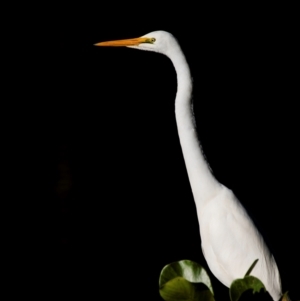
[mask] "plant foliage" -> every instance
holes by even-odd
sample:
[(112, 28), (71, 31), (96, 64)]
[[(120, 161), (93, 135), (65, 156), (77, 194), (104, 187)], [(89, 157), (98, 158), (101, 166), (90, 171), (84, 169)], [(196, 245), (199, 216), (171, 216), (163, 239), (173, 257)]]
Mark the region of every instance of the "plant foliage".
[[(167, 265), (162, 269), (159, 280), (159, 291), (162, 298), (166, 301), (215, 301), (213, 288), (208, 274), (202, 266), (190, 260), (182, 260)], [(266, 292), (266, 289), (263, 283), (257, 278), (250, 275), (258, 260), (257, 258), (249, 268), (244, 277), (244, 278), (234, 280), (230, 286), (229, 293), (231, 301), (238, 301), (245, 292), (251, 290), (253, 294), (258, 293), (262, 291)], [(290, 300), (286, 292), (283, 296), (281, 301), (290, 301)]]

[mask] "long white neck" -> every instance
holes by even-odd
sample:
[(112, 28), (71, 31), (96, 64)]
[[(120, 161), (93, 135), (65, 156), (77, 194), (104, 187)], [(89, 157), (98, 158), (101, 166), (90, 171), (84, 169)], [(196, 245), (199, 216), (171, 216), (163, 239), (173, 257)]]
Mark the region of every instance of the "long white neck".
[(176, 45), (167, 55), (171, 60), (175, 68), (177, 75), (177, 92), (175, 102), (175, 110), (178, 132), (190, 183), (196, 204), (199, 210), (204, 205), (219, 192), (221, 185), (214, 177), (211, 172), (210, 168), (204, 157), (199, 139), (198, 139), (193, 111), (192, 96), (192, 80), (189, 67), (179, 45)]

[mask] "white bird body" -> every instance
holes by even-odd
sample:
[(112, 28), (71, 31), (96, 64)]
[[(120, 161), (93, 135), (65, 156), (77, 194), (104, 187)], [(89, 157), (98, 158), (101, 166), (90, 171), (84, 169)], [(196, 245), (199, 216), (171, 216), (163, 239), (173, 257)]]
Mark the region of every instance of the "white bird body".
[(274, 300), (279, 300), (281, 293), (281, 286), (279, 272), (275, 261), (265, 244), (263, 239), (244, 208), (232, 192), (231, 190), (223, 186), (217, 196), (210, 200), (206, 206), (201, 210), (197, 210), (200, 227), (200, 231), (203, 253), (211, 271), (223, 284), (229, 287), (234, 280), (238, 278), (242, 278), (255, 259), (260, 259), (251, 273), (251, 275), (255, 276), (261, 280)]
[(267, 290), (274, 300), (278, 301), (281, 295), (281, 284), (279, 272), (274, 258), (268, 249), (262, 237), (244, 208), (232, 192), (215, 179), (204, 157), (197, 134), (192, 105), (192, 82), (189, 67), (179, 45), (176, 40), (170, 33), (162, 31), (156, 31), (136, 39), (97, 43), (96, 46), (124, 46), (163, 53), (170, 58), (176, 70), (178, 87), (175, 102), (175, 114), (180, 142), (196, 206), (199, 223), (203, 254), (211, 271), (225, 286), (229, 287), (234, 279), (243, 278), (253, 261), (259, 259), (251, 274), (259, 278), (264, 284)]

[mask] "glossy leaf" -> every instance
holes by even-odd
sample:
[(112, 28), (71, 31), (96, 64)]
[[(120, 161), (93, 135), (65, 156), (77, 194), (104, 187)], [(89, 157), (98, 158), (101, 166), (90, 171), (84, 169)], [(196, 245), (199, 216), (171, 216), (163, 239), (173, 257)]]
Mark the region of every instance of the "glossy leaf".
[(210, 291), (214, 294), (210, 279), (207, 273), (203, 267), (197, 263), (189, 260), (180, 260), (182, 261), (175, 262), (165, 266), (162, 270), (160, 276), (159, 282), (159, 286), (163, 285), (170, 280), (176, 277), (182, 277), (190, 282), (195, 283), (202, 283), (208, 287)]
[(182, 277), (176, 277), (164, 284), (160, 289), (160, 294), (165, 301), (214, 301), (214, 298), (211, 292), (207, 289), (203, 290), (203, 286), (198, 283), (192, 283), (188, 281)]
[(184, 260), (172, 263), (164, 267), (161, 273), (159, 281), (160, 293), (163, 299), (167, 301), (214, 301), (212, 285), (209, 277), (207, 273), (203, 267), (196, 263), (192, 261), (188, 260)]

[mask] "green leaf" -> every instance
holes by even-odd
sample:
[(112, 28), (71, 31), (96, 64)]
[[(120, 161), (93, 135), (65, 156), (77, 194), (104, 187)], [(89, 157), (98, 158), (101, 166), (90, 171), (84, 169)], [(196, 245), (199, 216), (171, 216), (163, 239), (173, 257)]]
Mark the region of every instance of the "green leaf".
[(208, 289), (204, 290), (202, 286), (197, 283), (191, 283), (185, 279), (181, 277), (176, 277), (164, 284), (160, 289), (160, 294), (164, 300), (169, 301), (207, 301), (214, 301), (214, 298), (212, 294)]
[(208, 287), (210, 291), (214, 294), (210, 279), (207, 273), (203, 267), (197, 263), (189, 260), (183, 260), (166, 265), (162, 270), (160, 276), (159, 282), (159, 286), (163, 285), (170, 280), (176, 277), (182, 277), (190, 282), (195, 283), (202, 283)]
[(176, 262), (172, 263), (164, 267), (161, 272), (159, 282), (160, 294), (164, 300), (169, 301), (203, 301), (214, 301), (212, 285), (208, 275), (204, 268), (198, 264), (192, 261), (186, 260)]
[(246, 290), (252, 289), (253, 293), (260, 292), (261, 288), (262, 289), (266, 292), (266, 290), (264, 284), (257, 278), (253, 276), (246, 276), (242, 279), (238, 279), (232, 282), (229, 293), (230, 293), (230, 297), (231, 301), (237, 301)]

